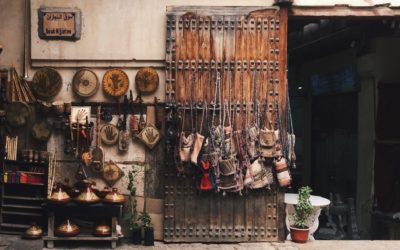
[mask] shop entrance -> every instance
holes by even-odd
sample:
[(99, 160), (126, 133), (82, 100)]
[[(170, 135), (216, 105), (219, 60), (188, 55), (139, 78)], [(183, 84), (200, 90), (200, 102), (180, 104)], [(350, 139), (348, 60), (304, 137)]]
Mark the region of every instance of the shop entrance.
[[(390, 108), (379, 108), (384, 97), (381, 92), (388, 87), (379, 87), (381, 82), (398, 82), (399, 74), (392, 67), (391, 62), (400, 49), (397, 41), (399, 33), (398, 21), (378, 19), (373, 20), (369, 19), (357, 20), (343, 17), (326, 19), (316, 18), (298, 18), (289, 19), (288, 43), (289, 87), (296, 139), (297, 167), (293, 172), (295, 182), (293, 186), (294, 190), (303, 185), (310, 185), (316, 194), (332, 199), (332, 206), (339, 204), (338, 197), (334, 194), (339, 194), (349, 213), (342, 215), (353, 219), (342, 223), (336, 231), (343, 231), (331, 237), (335, 239), (352, 239), (351, 230), (355, 228), (362, 238), (374, 238), (370, 223), (372, 220), (371, 211), (378, 208), (379, 203), (387, 205), (390, 200), (379, 190), (389, 190), (383, 184), (384, 168), (389, 169), (389, 176), (396, 176), (397, 172), (386, 164), (390, 157), (382, 155), (382, 147), (376, 147), (380, 135), (375, 133), (375, 124), (393, 124), (396, 119), (390, 117)], [(350, 204), (347, 198), (353, 198), (355, 212), (351, 214)], [(393, 142), (394, 132), (384, 139)], [(386, 118), (385, 122), (379, 122), (381, 116)], [(393, 152), (394, 141), (390, 146)], [(381, 197), (378, 202), (376, 197)]]

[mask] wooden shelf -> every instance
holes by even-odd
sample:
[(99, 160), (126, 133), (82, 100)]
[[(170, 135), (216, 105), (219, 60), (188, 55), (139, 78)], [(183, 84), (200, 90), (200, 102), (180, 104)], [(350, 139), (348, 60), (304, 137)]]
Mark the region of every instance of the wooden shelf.
[(39, 213), (24, 212), (20, 212), (8, 211), (3, 210), (2, 212), (3, 214), (14, 215), (29, 216), (43, 217), (43, 214)]
[(31, 225), (20, 224), (6, 223), (1, 223), (0, 226), (3, 227), (13, 228), (26, 229), (30, 227)]
[(38, 210), (43, 208), (40, 206), (34, 206), (14, 204), (3, 204), (2, 207), (5, 208), (9, 208), (24, 209), (36, 209)]
[(32, 220), (43, 220), (45, 213), (44, 207), (42, 207), (42, 203), (46, 201), (46, 197), (43, 191), (47, 184), (48, 163), (32, 162), (27, 162), (16, 160), (4, 160), (3, 171), (8, 171), (12, 172), (9, 180), (21, 180), (18, 178), (12, 178), (21, 175), (27, 175), (26, 182), (4, 182), (3, 178), (0, 179), (1, 189), (0, 222), (5, 222), (0, 224), (0, 232), (5, 233), (20, 233), (31, 226), (24, 223), (28, 223)]
[(107, 241), (118, 240), (118, 237), (116, 236), (110, 236), (104, 237), (89, 235), (77, 235), (79, 236), (69, 237), (62, 237), (56, 236), (52, 237), (48, 236), (42, 238), (45, 240), (60, 241)]
[(6, 159), (5, 158), (4, 163), (11, 165), (19, 165), (36, 166), (40, 166), (44, 167), (48, 165), (47, 163), (33, 162), (28, 162), (17, 160), (10, 160)]
[(400, 145), (400, 140), (386, 140), (379, 139), (375, 140), (376, 145), (377, 144), (388, 145)]
[(45, 201), (45, 198), (34, 197), (18, 196), (14, 196), (4, 195), (3, 198), (6, 199), (24, 200), (39, 201)]
[(23, 171), (17, 170), (16, 172), (24, 173), (38, 175), (47, 175), (45, 173), (35, 172)]
[(23, 185), (38, 186), (43, 186), (46, 184), (40, 183), (13, 183), (5, 182), (4, 184), (19, 185)]

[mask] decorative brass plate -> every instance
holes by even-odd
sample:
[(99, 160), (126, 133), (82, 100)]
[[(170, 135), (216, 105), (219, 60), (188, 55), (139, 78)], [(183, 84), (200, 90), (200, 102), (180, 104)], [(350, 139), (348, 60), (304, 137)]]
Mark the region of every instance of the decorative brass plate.
[(144, 94), (150, 94), (154, 92), (158, 88), (159, 82), (159, 78), (158, 74), (155, 69), (147, 67), (143, 68), (141, 68), (136, 75), (135, 79), (135, 83), (136, 89), (139, 93)]
[(119, 131), (118, 130), (116, 126), (112, 124), (107, 124), (103, 125), (100, 131), (101, 142), (107, 145), (114, 145), (118, 140)]
[(129, 87), (129, 79), (126, 73), (123, 71), (119, 69), (110, 69), (104, 74), (102, 82), (104, 92), (110, 96), (115, 97), (120, 97), (126, 94), (127, 91)]
[(23, 126), (29, 121), (30, 117), (30, 109), (28, 105), (24, 102), (13, 102), (9, 104), (8, 104), (6, 108), (6, 120), (9, 125), (15, 127), (21, 127)]
[(32, 88), (32, 89), (38, 98), (45, 99), (49, 99), (57, 95), (60, 91), (62, 87), (62, 78), (60, 74), (55, 70), (51, 68), (42, 68), (37, 71), (34, 76), (31, 84)]
[(147, 123), (146, 127), (139, 133), (138, 137), (149, 149), (153, 149), (157, 144), (160, 141), (161, 137), (160, 133), (154, 125), (150, 123)]
[(94, 95), (97, 91), (99, 86), (99, 82), (97, 76), (92, 70), (86, 69), (82, 69), (78, 71), (74, 75), (73, 79), (72, 84), (73, 91), (79, 96), (84, 97), (89, 97)]
[(111, 187), (112, 186), (124, 175), (122, 171), (118, 165), (111, 160), (109, 161), (104, 163), (103, 178), (106, 183)]

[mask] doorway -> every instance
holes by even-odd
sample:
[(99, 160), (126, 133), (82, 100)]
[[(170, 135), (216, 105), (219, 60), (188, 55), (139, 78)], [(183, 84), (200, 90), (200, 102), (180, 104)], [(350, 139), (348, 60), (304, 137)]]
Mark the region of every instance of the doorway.
[[(319, 195), (334, 200), (332, 194), (340, 194), (344, 203), (348, 197), (355, 200), (355, 213), (357, 217), (359, 231), (363, 238), (368, 239), (373, 238), (370, 225), (374, 185), (374, 169), (382, 167), (374, 165), (376, 105), (377, 83), (386, 73), (385, 69), (376, 69), (384, 65), (391, 64), (388, 58), (393, 52), (382, 53), (388, 45), (384, 38), (399, 38), (399, 25), (392, 20), (335, 18), (303, 18), (301, 19), (289, 18), (288, 31), (288, 64), (289, 70), (288, 79), (296, 140), (297, 168), (293, 170), (294, 182), (292, 192), (296, 192), (298, 187), (310, 184), (314, 195)], [(372, 66), (366, 66), (366, 62), (371, 63)], [(342, 240), (350, 236), (343, 235)], [(347, 228), (353, 226), (347, 223)], [(393, 43), (392, 47), (398, 46)]]

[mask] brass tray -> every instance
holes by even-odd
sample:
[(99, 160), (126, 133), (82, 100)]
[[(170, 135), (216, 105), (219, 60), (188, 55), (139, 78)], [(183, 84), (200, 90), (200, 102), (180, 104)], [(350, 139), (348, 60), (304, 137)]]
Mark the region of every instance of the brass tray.
[(50, 99), (55, 96), (59, 93), (62, 87), (62, 78), (60, 74), (54, 69), (45, 67), (38, 70), (35, 74), (31, 83), (31, 85), (32, 89), (37, 97), (41, 99), (46, 99), (46, 100)]
[(135, 83), (136, 89), (140, 94), (149, 94), (153, 93), (157, 90), (159, 83), (159, 78), (158, 74), (155, 69), (148, 67), (144, 67), (146, 68), (141, 68), (136, 75), (135, 79)]
[(128, 90), (129, 86), (129, 79), (126, 73), (120, 69), (110, 69), (104, 74), (102, 82), (103, 86), (103, 91), (108, 95), (112, 97), (120, 97), (126, 94)]
[(78, 71), (77, 71), (74, 76), (72, 82), (72, 88), (73, 90), (78, 96), (83, 97), (89, 97), (94, 95), (97, 91), (99, 87), (99, 81), (96, 74), (91, 70), (89, 69), (82, 69)]

